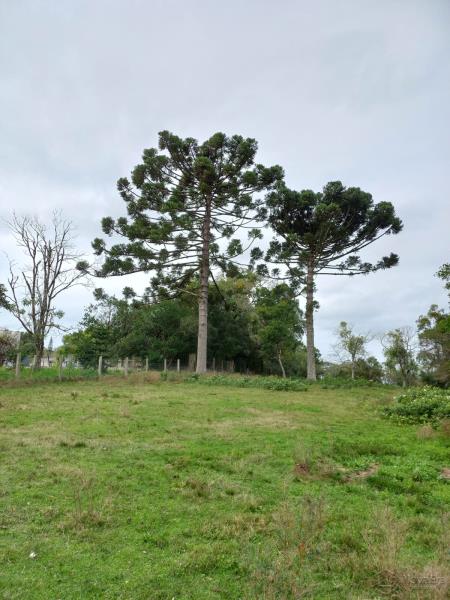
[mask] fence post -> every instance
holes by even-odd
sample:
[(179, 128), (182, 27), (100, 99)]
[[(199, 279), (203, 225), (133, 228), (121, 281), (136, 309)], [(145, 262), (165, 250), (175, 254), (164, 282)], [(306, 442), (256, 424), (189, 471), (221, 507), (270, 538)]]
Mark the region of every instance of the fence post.
[(20, 378), (20, 371), (21, 359), (21, 355), (19, 351), (16, 356), (15, 375), (16, 379)]
[(213, 357), (212, 362), (212, 371), (215, 372), (216, 370), (216, 361), (215, 357)]
[(127, 356), (124, 361), (124, 371), (125, 377), (128, 377), (128, 374), (129, 360)]
[(99, 378), (103, 375), (102, 374), (103, 358), (101, 354), (98, 359), (98, 376)]
[(58, 356), (58, 378), (61, 383), (62, 380), (62, 356)]
[(167, 360), (168, 359), (164, 358), (164, 370), (166, 373), (167, 369)]
[(148, 357), (146, 357), (145, 362), (145, 371), (148, 372), (149, 368), (149, 361)]
[(180, 372), (180, 359), (177, 359), (177, 372)]

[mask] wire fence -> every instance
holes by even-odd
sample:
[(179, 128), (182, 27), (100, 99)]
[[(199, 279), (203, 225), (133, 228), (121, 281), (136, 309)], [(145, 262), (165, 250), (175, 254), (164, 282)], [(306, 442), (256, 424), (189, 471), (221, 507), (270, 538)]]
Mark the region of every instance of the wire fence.
[[(127, 357), (118, 359), (100, 355), (96, 362), (96, 366), (86, 367), (77, 361), (66, 357), (57, 357), (53, 363), (47, 362), (37, 369), (35, 357), (24, 365), (23, 357), (18, 352), (14, 363), (10, 363), (10, 368), (0, 368), (0, 383), (15, 381), (58, 381), (82, 379), (99, 379), (106, 375), (115, 375), (126, 377), (134, 373), (159, 372), (165, 372), (192, 373), (196, 371), (196, 354), (191, 354), (181, 358), (163, 358), (151, 361), (148, 357)], [(207, 371), (214, 373), (233, 373), (237, 372), (249, 374), (249, 370), (242, 361), (238, 364), (233, 360), (218, 360), (214, 357), (207, 363)]]

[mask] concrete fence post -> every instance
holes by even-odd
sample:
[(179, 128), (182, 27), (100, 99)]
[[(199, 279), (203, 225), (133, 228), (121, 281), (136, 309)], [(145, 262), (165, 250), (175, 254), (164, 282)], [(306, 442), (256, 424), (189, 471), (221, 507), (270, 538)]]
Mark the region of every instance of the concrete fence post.
[(127, 356), (124, 361), (124, 371), (125, 377), (128, 377), (129, 365), (129, 360)]
[(58, 364), (58, 378), (61, 383), (62, 380), (62, 365), (63, 361), (62, 356), (58, 356), (58, 360), (57, 358)]
[(102, 376), (103, 364), (103, 358), (101, 354), (98, 359), (98, 376), (99, 378)]
[(164, 365), (163, 369), (166, 373), (167, 369), (167, 360), (168, 359), (164, 358)]
[(16, 355), (15, 374), (16, 379), (20, 378), (20, 370), (21, 360), (21, 356), (20, 352)]
[(215, 372), (216, 370), (216, 361), (215, 357), (213, 357), (212, 362), (212, 371)]
[(177, 359), (177, 372), (180, 372), (180, 359)]
[(145, 371), (148, 372), (149, 368), (149, 361), (148, 357), (146, 357), (145, 362)]

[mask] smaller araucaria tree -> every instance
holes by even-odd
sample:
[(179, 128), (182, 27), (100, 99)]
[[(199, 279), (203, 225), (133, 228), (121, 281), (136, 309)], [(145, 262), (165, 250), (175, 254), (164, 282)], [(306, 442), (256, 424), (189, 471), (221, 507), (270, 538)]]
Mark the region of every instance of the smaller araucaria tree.
[[(329, 182), (319, 194), (310, 190), (294, 191), (281, 184), (267, 196), (270, 223), (278, 237), (272, 241), (266, 256), (267, 261), (274, 262), (285, 268), (293, 286), (300, 286), (306, 297), (307, 378), (316, 380), (316, 368), (314, 344), (314, 325), (313, 314), (315, 306), (314, 294), (317, 275), (351, 276), (365, 274), (395, 266), (398, 262), (398, 257), (395, 253), (383, 257), (376, 263), (364, 262), (359, 254), (362, 250), (384, 236), (399, 233), (402, 228), (402, 222), (396, 215), (393, 205), (388, 202), (374, 203), (372, 195), (356, 187), (345, 188), (340, 181)], [(280, 275), (280, 269), (276, 268), (275, 275)], [(261, 272), (265, 271), (262, 264)]]

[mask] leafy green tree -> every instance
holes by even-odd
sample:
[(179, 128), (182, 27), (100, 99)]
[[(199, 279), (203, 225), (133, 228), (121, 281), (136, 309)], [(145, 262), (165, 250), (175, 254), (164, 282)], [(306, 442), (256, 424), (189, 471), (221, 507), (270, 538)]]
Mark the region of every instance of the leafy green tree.
[(350, 363), (351, 374), (351, 378), (355, 379), (355, 371), (357, 360), (363, 358), (366, 354), (366, 344), (369, 340), (368, 335), (358, 335), (354, 333), (353, 328), (344, 321), (341, 321), (338, 332), (338, 344), (337, 348), (339, 352), (342, 352)]
[(255, 304), (258, 321), (258, 335), (261, 347), (266, 364), (276, 359), (283, 377), (286, 377), (285, 360), (298, 349), (303, 331), (302, 315), (295, 297), (294, 291), (286, 284), (279, 284), (272, 288), (261, 287), (256, 290), (256, 300)]
[(130, 313), (130, 329), (128, 334), (118, 339), (113, 347), (115, 354), (121, 357), (130, 356), (149, 357), (150, 361), (161, 362), (165, 358), (171, 361), (185, 357), (194, 350), (196, 327), (194, 315), (190, 307), (178, 299), (168, 299), (152, 304), (143, 304), (134, 306)]
[(441, 309), (436, 305), (432, 305), (426, 315), (420, 316), (417, 322), (419, 343), (420, 349), (418, 357), (422, 370), (422, 377), (430, 383), (438, 384), (446, 386), (450, 383), (450, 314)]
[(387, 372), (389, 379), (395, 383), (400, 383), (404, 388), (410, 385), (414, 382), (417, 371), (417, 364), (415, 358), (415, 336), (413, 330), (408, 327), (402, 327), (389, 332), (384, 336), (382, 341), (384, 348), (385, 361)]
[[(450, 383), (450, 313), (433, 304), (426, 315), (420, 316), (417, 322), (419, 343), (420, 349), (418, 357), (422, 370), (422, 377), (429, 383), (441, 385), (447, 387)], [(450, 296), (450, 263), (442, 265), (436, 275), (443, 280)]]
[(4, 330), (0, 330), (0, 366), (2, 366), (5, 362), (13, 353), (17, 347), (17, 339), (10, 331)]
[(128, 319), (127, 314), (129, 310), (127, 297), (120, 299), (106, 295), (100, 287), (94, 291), (95, 302), (89, 305), (84, 312), (78, 331), (65, 335), (63, 339), (63, 345), (60, 353), (65, 356), (72, 356), (85, 367), (96, 367), (100, 355), (109, 358), (116, 358), (114, 349), (116, 342), (129, 332)]
[[(94, 252), (105, 257), (102, 268), (97, 274), (102, 276), (127, 274), (138, 272), (156, 272), (153, 286), (180, 286), (197, 274), (199, 280), (198, 307), (197, 372), (205, 372), (207, 361), (208, 296), (211, 270), (218, 265), (223, 268), (244, 251), (241, 240), (233, 236), (242, 228), (248, 227), (249, 246), (262, 232), (253, 226), (258, 219), (264, 218), (263, 202), (255, 197), (256, 193), (271, 189), (283, 178), (283, 170), (278, 166), (267, 168), (254, 162), (257, 149), (257, 141), (236, 135), (228, 137), (222, 133), (216, 133), (202, 144), (191, 138), (182, 139), (164, 130), (159, 135), (159, 150), (154, 148), (145, 150), (140, 164), (134, 168), (130, 181), (124, 177), (118, 181), (118, 189), (127, 207), (128, 216), (115, 220), (109, 217), (103, 219), (102, 227), (104, 234), (121, 236), (125, 241), (108, 247), (102, 239), (93, 241)], [(224, 239), (230, 240), (226, 251), (221, 251), (220, 241)], [(87, 264), (80, 264), (80, 269), (85, 269)]]
[[(372, 356), (356, 358), (354, 370), (355, 378), (364, 380), (382, 382), (384, 379), (384, 372), (383, 367), (376, 357)], [(351, 378), (351, 367), (348, 361), (341, 363), (329, 363), (325, 365), (325, 375), (334, 378)]]
[(222, 277), (209, 286), (209, 315), (208, 354), (216, 359), (216, 367), (223, 361), (231, 360), (235, 362), (238, 367), (257, 369), (259, 356), (256, 339), (253, 333), (252, 329), (255, 318), (255, 311), (252, 300), (257, 279), (254, 274), (237, 271), (234, 277)]
[(356, 377), (367, 380), (372, 381), (383, 382), (383, 368), (381, 364), (376, 357), (372, 356), (368, 356), (367, 358), (361, 358), (357, 359), (356, 363), (355, 368)]
[[(316, 363), (314, 355), (314, 321), (313, 314), (316, 304), (314, 298), (316, 275), (350, 276), (365, 274), (395, 266), (398, 262), (398, 256), (394, 254), (383, 257), (377, 263), (363, 262), (359, 252), (382, 237), (400, 232), (403, 224), (395, 213), (393, 205), (388, 202), (374, 203), (372, 195), (355, 187), (345, 188), (340, 181), (329, 182), (319, 194), (310, 190), (294, 191), (281, 184), (267, 196), (270, 223), (278, 236), (271, 244), (265, 259), (278, 263), (286, 268), (293, 286), (299, 286), (306, 295), (306, 329), (308, 362), (307, 369), (308, 379), (316, 380)], [(274, 274), (279, 276), (280, 270), (276, 267)], [(266, 270), (263, 264), (259, 271)]]

